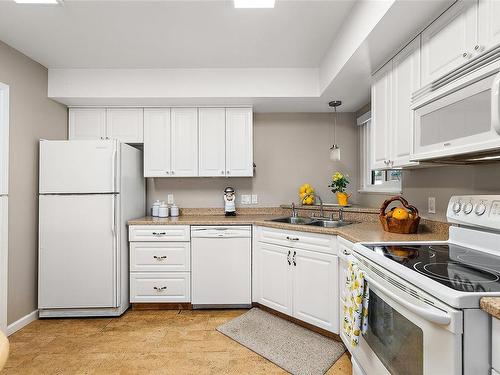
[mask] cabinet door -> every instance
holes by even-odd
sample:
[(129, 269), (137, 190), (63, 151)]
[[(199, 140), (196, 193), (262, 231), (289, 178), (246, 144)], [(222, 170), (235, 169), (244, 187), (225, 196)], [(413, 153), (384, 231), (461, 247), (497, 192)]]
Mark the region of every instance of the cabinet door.
[(500, 44), (500, 0), (479, 0), (479, 6), (478, 10), (479, 14), (478, 19), (478, 29), (479, 33), (478, 38), (478, 43), (475, 48), (475, 52), (478, 53), (491, 49)]
[(143, 143), (143, 108), (109, 108), (107, 111), (106, 130), (107, 128), (107, 137), (111, 139), (116, 139), (125, 143)]
[(476, 1), (458, 1), (426, 29), (422, 32), (422, 87), (441, 77), (466, 62), (473, 56), (474, 48), (477, 42), (477, 5)]
[(292, 294), (291, 290), (292, 284), (289, 260), (291, 253), (291, 248), (263, 243), (259, 242), (256, 246), (257, 255), (259, 259), (257, 270), (258, 300), (259, 303), (280, 312), (284, 313), (288, 315), (292, 315)]
[(106, 109), (102, 108), (69, 108), (69, 125), (68, 140), (87, 140), (104, 139), (106, 136)]
[(226, 174), (228, 177), (235, 176), (253, 176), (253, 116), (251, 108), (226, 108)]
[(293, 316), (296, 318), (335, 333), (339, 333), (338, 306), (339, 301), (338, 288), (338, 257), (330, 254), (319, 253), (300, 249), (293, 249)]
[(144, 177), (169, 177), (171, 169), (171, 113), (170, 109), (159, 108), (157, 109), (144, 109)]
[(411, 163), (409, 160), (412, 149), (413, 112), (411, 109), (411, 101), (412, 93), (419, 89), (420, 79), (420, 38), (416, 38), (397, 55), (393, 58), (392, 83), (392, 107), (393, 111), (392, 120), (392, 128), (391, 167), (399, 167), (415, 165), (419, 163)]
[(171, 108), (171, 147), (172, 151), (171, 156), (171, 175), (174, 177), (190, 177), (198, 175), (198, 123), (197, 108)]
[(199, 122), (198, 126), (199, 132), (199, 136), (198, 140), (199, 144), (198, 154), (199, 160), (199, 176), (215, 177), (225, 176), (225, 142), (225, 108), (199, 108), (198, 111)]
[(371, 153), (372, 169), (382, 169), (388, 167), (390, 155), (390, 146), (391, 136), (390, 132), (391, 118), (391, 78), (392, 62), (389, 62), (373, 76), (372, 91), (372, 121), (370, 125), (371, 139), (370, 149)]

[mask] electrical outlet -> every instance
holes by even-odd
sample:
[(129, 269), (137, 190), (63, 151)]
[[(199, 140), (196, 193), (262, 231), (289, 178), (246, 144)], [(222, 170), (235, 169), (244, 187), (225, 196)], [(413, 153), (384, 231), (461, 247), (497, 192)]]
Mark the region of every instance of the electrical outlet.
[(247, 205), (251, 204), (251, 196), (246, 194), (242, 194), (244, 195), (241, 195), (241, 204), (243, 205)]
[(435, 197), (428, 197), (428, 213), (431, 214), (435, 214), (436, 212), (436, 201)]
[(172, 194), (168, 194), (167, 197), (167, 204), (174, 204), (174, 195)]
[(258, 204), (258, 195), (256, 194), (252, 194), (251, 197), (251, 203), (254, 204)]

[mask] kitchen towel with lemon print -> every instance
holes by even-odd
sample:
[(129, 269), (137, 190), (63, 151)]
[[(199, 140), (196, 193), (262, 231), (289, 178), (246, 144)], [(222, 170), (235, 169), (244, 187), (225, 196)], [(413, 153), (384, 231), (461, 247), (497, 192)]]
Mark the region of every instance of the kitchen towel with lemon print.
[(368, 327), (368, 313), (369, 291), (368, 285), (363, 272), (356, 263), (349, 262), (346, 280), (347, 294), (344, 306), (344, 317), (343, 328), (346, 335), (349, 339), (352, 347), (358, 346), (359, 341), (359, 336), (364, 333), (365, 333)]

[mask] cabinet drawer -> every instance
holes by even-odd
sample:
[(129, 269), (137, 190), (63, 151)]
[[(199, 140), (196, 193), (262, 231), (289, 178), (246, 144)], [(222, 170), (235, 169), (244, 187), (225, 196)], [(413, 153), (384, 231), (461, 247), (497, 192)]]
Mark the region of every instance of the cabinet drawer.
[(132, 273), (130, 277), (130, 302), (190, 302), (190, 272), (172, 272), (170, 273)]
[(257, 227), (257, 241), (289, 247), (299, 247), (302, 249), (323, 252), (336, 255), (336, 236), (294, 231), (290, 231), (264, 227)]
[(130, 242), (130, 271), (156, 271), (160, 272), (167, 271), (190, 271), (190, 242)]
[(134, 225), (129, 227), (129, 240), (132, 241), (152, 242), (159, 241), (179, 241), (190, 242), (190, 227), (185, 225), (161, 225), (157, 226), (153, 225)]

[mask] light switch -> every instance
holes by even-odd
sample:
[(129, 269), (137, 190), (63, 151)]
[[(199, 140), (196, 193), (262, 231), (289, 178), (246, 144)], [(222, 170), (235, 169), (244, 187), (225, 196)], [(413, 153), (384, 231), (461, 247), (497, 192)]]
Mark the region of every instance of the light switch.
[(254, 204), (258, 204), (258, 195), (256, 194), (252, 194), (251, 197), (251, 203)]
[(246, 205), (252, 204), (251, 203), (251, 196), (246, 194), (242, 194), (244, 195), (241, 195), (241, 204)]
[(435, 197), (428, 197), (428, 213), (431, 214), (435, 214), (436, 212), (436, 202)]
[(174, 195), (172, 194), (168, 194), (167, 197), (167, 204), (174, 204)]

